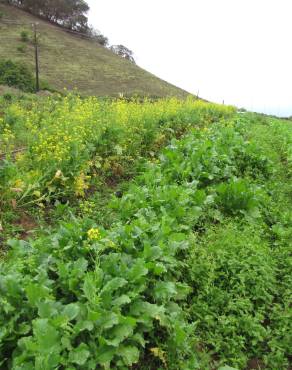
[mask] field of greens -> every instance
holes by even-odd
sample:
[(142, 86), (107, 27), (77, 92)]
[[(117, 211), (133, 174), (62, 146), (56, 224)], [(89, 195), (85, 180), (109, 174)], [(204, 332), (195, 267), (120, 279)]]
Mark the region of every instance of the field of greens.
[(84, 99), (71, 95), (66, 97), (27, 98), (15, 100), (8, 96), (0, 101), (0, 226), (1, 231), (0, 292), (0, 369), (27, 370), (81, 369), (186, 370), (237, 370), (254, 369), (285, 370), (291, 369), (292, 317), (291, 309), (292, 189), (292, 122), (248, 113), (240, 114), (233, 108), (190, 99), (186, 100), (137, 101)]

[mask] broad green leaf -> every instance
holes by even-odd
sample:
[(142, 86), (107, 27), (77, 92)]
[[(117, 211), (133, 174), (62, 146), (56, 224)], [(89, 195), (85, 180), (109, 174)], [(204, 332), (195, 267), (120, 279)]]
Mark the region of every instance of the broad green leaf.
[(50, 318), (57, 314), (58, 314), (58, 304), (54, 301), (41, 301), (37, 303), (38, 311), (40, 318)]
[(68, 317), (69, 320), (71, 320), (75, 319), (78, 315), (80, 311), (79, 305), (75, 303), (71, 303), (64, 307), (63, 314)]
[(85, 330), (92, 331), (94, 327), (94, 325), (92, 321), (85, 321), (83, 320), (79, 322), (74, 326), (74, 333), (79, 334), (80, 332)]
[(131, 306), (131, 311), (130, 311), (132, 315), (138, 318), (138, 321), (142, 321), (146, 319), (148, 322), (148, 317), (159, 320), (164, 316), (164, 307), (153, 304), (152, 304), (148, 302), (139, 301), (141, 302), (137, 302)]
[(82, 343), (76, 348), (70, 351), (69, 357), (69, 361), (72, 363), (79, 365), (84, 365), (90, 355), (87, 345), (86, 345)]
[(120, 288), (124, 286), (129, 282), (123, 278), (119, 278), (117, 277), (115, 278), (114, 278), (107, 283), (102, 290), (101, 295), (105, 293), (111, 293)]
[(98, 363), (98, 364), (106, 366), (108, 366), (112, 360), (116, 352), (116, 348), (115, 348), (111, 346), (107, 346), (105, 345), (98, 349), (97, 354), (96, 352)]
[(97, 319), (96, 324), (100, 326), (103, 329), (109, 329), (118, 324), (119, 323), (119, 319), (118, 315), (113, 312), (105, 312), (103, 313), (102, 313), (98, 320)]
[(111, 346), (118, 347), (120, 344), (122, 342), (133, 334), (134, 326), (129, 324), (117, 324), (110, 332), (110, 337), (113, 339), (110, 339), (106, 340), (106, 343)]
[(139, 351), (137, 347), (131, 346), (120, 346), (118, 350), (117, 349), (117, 354), (121, 356), (122, 357), (125, 364), (125, 365), (130, 366), (135, 363), (138, 362), (139, 358)]
[(29, 301), (32, 305), (34, 305), (41, 300), (50, 297), (50, 290), (46, 287), (42, 285), (31, 283), (25, 289), (27, 297)]
[(40, 351), (44, 353), (51, 353), (55, 348), (56, 350), (59, 346), (59, 335), (57, 330), (51, 325), (49, 323), (48, 319), (36, 319), (33, 323), (33, 331), (39, 350)]
[(171, 282), (158, 282), (155, 286), (153, 291), (154, 295), (157, 300), (169, 300), (174, 296), (175, 296), (177, 292), (175, 283)]
[(135, 281), (148, 274), (148, 270), (145, 265), (146, 265), (144, 260), (140, 258), (130, 270), (128, 273), (128, 278), (130, 282)]
[(87, 274), (85, 277), (83, 287), (83, 291), (85, 295), (89, 302), (91, 302), (95, 301), (96, 296), (97, 288), (95, 284), (93, 276), (91, 274)]
[(124, 295), (122, 295), (114, 300), (113, 301), (113, 307), (117, 306), (119, 306), (117, 307), (122, 306), (131, 302), (131, 300), (128, 295), (122, 294)]

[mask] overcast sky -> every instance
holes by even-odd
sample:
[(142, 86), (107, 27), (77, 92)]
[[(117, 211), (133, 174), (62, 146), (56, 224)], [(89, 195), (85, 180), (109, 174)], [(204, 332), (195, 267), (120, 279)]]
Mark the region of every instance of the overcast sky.
[(192, 93), (198, 93), (201, 97), (220, 103), (224, 100), (226, 104), (232, 104), (252, 110), (281, 115), (292, 115), (292, 0), (87, 0), (90, 6), (89, 21), (110, 39), (110, 44), (123, 44), (133, 50), (138, 65), (160, 77)]

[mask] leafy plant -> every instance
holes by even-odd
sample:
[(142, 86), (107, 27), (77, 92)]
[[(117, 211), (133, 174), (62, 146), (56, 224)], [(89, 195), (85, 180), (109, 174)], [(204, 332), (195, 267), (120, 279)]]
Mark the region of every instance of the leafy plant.
[(26, 46), (24, 45), (20, 45), (17, 47), (17, 51), (23, 53), (27, 52), (26, 51)]
[(23, 30), (22, 32), (21, 30), (20, 37), (22, 42), (28, 42), (29, 40), (29, 35), (27, 31)]
[[(6, 102), (4, 115), (0, 122), (2, 147), (5, 142), (5, 160), (0, 163), (0, 207), (6, 211), (0, 222), (5, 228), (13, 211), (7, 204), (14, 199), (16, 207), (30, 209), (29, 205), (38, 204), (40, 208), (55, 206), (53, 215), (64, 219), (51, 231), (47, 223), (34, 239), (8, 241), (10, 251), (0, 265), (0, 367), (11, 369), (124, 369), (128, 368), (184, 370), (203, 369), (245, 369), (254, 361), (269, 370), (288, 369), (291, 338), (291, 211), (290, 161), (292, 142), (291, 123), (236, 115), (233, 109), (190, 100), (183, 102), (172, 100), (152, 102), (123, 101), (100, 101), (94, 98), (81, 99), (75, 96), (53, 97), (41, 100), (29, 99), (20, 103)], [(137, 176), (117, 191), (115, 185), (106, 186), (106, 181), (125, 179), (138, 172)], [(28, 148), (14, 158), (13, 149), (25, 143)], [(104, 193), (115, 194), (109, 203), (102, 197)], [(79, 210), (72, 207), (73, 199), (79, 197)]]
[(28, 68), (22, 64), (17, 62), (14, 62), (10, 60), (5, 60), (1, 59), (0, 62), (0, 84), (16, 87), (24, 91), (32, 92), (34, 89), (34, 80), (32, 74)]
[(251, 213), (255, 213), (257, 211), (260, 204), (259, 199), (259, 189), (257, 189), (245, 180), (240, 179), (236, 179), (228, 183), (222, 183), (216, 187), (217, 196), (216, 197), (216, 201), (218, 205), (225, 213), (230, 214), (236, 214), (244, 212)]

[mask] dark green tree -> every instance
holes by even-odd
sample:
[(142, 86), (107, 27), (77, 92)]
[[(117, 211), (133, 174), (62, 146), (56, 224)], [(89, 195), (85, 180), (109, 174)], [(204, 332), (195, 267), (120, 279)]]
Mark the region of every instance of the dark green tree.
[(101, 45), (105, 47), (107, 47), (109, 42), (108, 38), (102, 34), (99, 30), (96, 29), (92, 26), (90, 26), (88, 30), (88, 35), (94, 39), (97, 42)]

